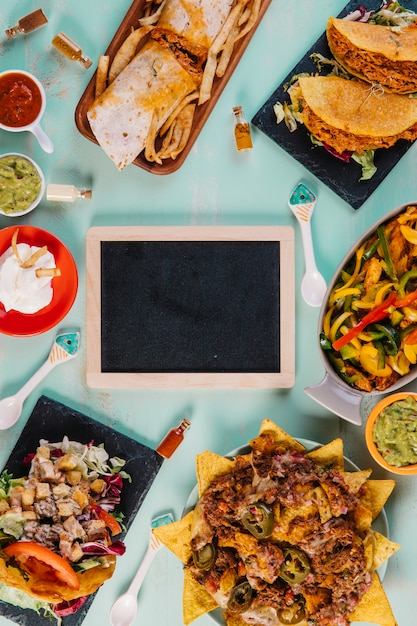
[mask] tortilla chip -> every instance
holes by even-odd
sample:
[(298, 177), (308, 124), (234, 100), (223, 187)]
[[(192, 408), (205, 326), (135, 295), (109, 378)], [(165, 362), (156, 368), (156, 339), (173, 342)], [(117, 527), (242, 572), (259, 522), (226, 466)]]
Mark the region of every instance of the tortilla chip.
[(214, 479), (231, 471), (234, 466), (234, 461), (228, 458), (216, 454), (209, 451), (206, 451), (197, 455), (196, 462), (196, 469), (199, 493), (199, 497), (201, 496)]
[(360, 496), (361, 503), (371, 511), (373, 520), (379, 515), (391, 493), (395, 485), (395, 481), (391, 479), (385, 480), (367, 480), (363, 495), (362, 493)]
[(332, 466), (335, 468), (333, 469), (344, 470), (343, 442), (341, 438), (336, 438), (331, 442), (307, 453), (306, 456), (321, 465)]
[(390, 540), (386, 537), (380, 533), (376, 531), (372, 531), (374, 536), (375, 542), (375, 549), (374, 556), (373, 565), (376, 570), (379, 566), (383, 563), (389, 559), (392, 555), (400, 549), (401, 545)]
[(364, 594), (355, 610), (350, 615), (350, 621), (357, 622), (369, 622), (383, 626), (398, 626), (392, 611), (390, 604), (378, 576), (375, 572), (372, 577), (372, 584), (368, 591)]
[(367, 470), (362, 470), (355, 472), (344, 472), (346, 471), (341, 472), (343, 476), (345, 483), (349, 486), (349, 490), (353, 493), (358, 493), (363, 484), (365, 484), (372, 472), (372, 469), (365, 469)]
[(191, 527), (194, 511), (192, 510), (181, 519), (165, 526), (160, 526), (153, 529), (153, 534), (184, 563), (186, 563), (190, 560), (192, 553), (190, 545)]
[(278, 447), (282, 447), (286, 449), (290, 449), (304, 451), (305, 447), (287, 433), (276, 424), (268, 419), (266, 419), (262, 422), (258, 437), (250, 441), (249, 444), (252, 447), (256, 447), (257, 441), (260, 436), (267, 433), (270, 434)]
[(373, 520), (372, 511), (367, 507), (360, 503), (355, 509), (353, 515), (355, 523), (356, 530), (359, 532), (363, 532), (370, 529)]
[(218, 605), (212, 597), (192, 576), (189, 570), (185, 567), (184, 574), (183, 597), (183, 621), (185, 625), (189, 624), (200, 616), (205, 614), (218, 607)]

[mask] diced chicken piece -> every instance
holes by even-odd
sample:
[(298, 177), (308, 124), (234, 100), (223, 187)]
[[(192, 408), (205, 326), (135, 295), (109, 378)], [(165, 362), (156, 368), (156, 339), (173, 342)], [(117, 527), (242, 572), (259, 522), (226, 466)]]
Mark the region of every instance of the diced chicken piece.
[(53, 495), (55, 499), (65, 498), (70, 496), (71, 488), (70, 486), (64, 483), (61, 483), (53, 487), (52, 492), (53, 490)]
[(86, 540), (86, 534), (82, 526), (79, 522), (74, 516), (70, 516), (63, 522), (63, 526), (65, 530), (73, 542), (75, 539), (79, 539)]
[(55, 470), (54, 465), (50, 460), (45, 459), (40, 462), (38, 467), (39, 471), (38, 475), (40, 480), (45, 481), (54, 482), (56, 479), (56, 474)]
[(69, 561), (75, 562), (79, 560), (83, 555), (83, 551), (78, 542), (72, 542), (71, 537), (65, 532), (63, 532), (60, 537), (59, 546), (59, 550), (62, 556), (66, 557)]
[(107, 537), (107, 532), (106, 527), (104, 521), (100, 520), (91, 520), (85, 524), (85, 529), (87, 533), (87, 537), (89, 541), (96, 541)]
[(366, 272), (364, 280), (364, 286), (366, 292), (374, 285), (378, 282), (381, 276), (383, 269), (379, 260), (374, 257), (372, 257), (369, 261), (367, 265)]

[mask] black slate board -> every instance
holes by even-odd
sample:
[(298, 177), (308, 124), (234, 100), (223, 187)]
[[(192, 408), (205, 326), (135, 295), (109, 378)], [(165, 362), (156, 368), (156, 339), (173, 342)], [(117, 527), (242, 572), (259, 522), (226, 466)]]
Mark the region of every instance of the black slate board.
[[(164, 460), (154, 450), (67, 406), (42, 395), (38, 400), (4, 468), (17, 477), (24, 476), (28, 469), (22, 462), (28, 453), (36, 451), (40, 438), (55, 442), (61, 441), (66, 434), (70, 439), (85, 443), (92, 441), (97, 445), (103, 443), (110, 456), (118, 456), (126, 460), (125, 471), (131, 475), (132, 482), (125, 481), (121, 496), (121, 502), (118, 508), (125, 516), (123, 521), (127, 531), (132, 523)], [(0, 615), (22, 626), (51, 626), (51, 621), (31, 610), (22, 609), (0, 601)], [(76, 614), (62, 618), (62, 626), (81, 626), (94, 598), (93, 594)], [(125, 532), (117, 537), (123, 540)]]
[[(283, 88), (293, 76), (302, 72), (317, 73), (317, 67), (310, 57), (312, 53), (317, 52), (328, 58), (332, 57), (328, 46), (325, 31), (275, 90), (251, 120), (253, 124), (302, 164), (313, 174), (355, 209), (359, 209), (413, 144), (404, 140), (398, 141), (392, 148), (376, 150), (375, 161), (377, 171), (369, 181), (359, 181), (361, 174), (361, 166), (352, 160), (346, 163), (334, 157), (321, 147), (312, 145), (308, 132), (301, 124), (296, 131), (291, 133), (284, 122), (277, 124), (273, 106), (277, 102), (289, 101), (289, 96)], [(357, 8), (360, 4), (357, 0), (353, 0), (347, 4), (337, 17), (342, 18)], [(367, 10), (377, 10), (380, 6), (380, 0), (368, 0), (363, 3)], [(402, 3), (404, 7), (417, 13), (417, 0), (411, 0)], [(327, 72), (321, 71), (323, 75)]]

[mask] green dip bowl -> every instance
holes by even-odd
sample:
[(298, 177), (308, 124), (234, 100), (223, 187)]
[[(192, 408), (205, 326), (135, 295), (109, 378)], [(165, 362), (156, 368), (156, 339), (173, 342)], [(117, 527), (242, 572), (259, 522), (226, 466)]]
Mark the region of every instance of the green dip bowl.
[(33, 210), (40, 202), (44, 195), (46, 187), (44, 175), (38, 164), (29, 157), (18, 153), (8, 153), (0, 155), (0, 214), (13, 218), (22, 216)]

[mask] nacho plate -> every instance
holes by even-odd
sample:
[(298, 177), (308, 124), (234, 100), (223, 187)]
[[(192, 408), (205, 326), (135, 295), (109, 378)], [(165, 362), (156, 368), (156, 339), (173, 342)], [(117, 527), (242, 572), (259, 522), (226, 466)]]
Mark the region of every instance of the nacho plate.
[[(260, 623), (267, 614), (272, 623), (307, 623), (307, 618), (317, 619), (322, 615), (346, 616), (350, 623), (361, 621), (396, 626), (395, 620), (380, 581), (384, 571), (377, 569), (400, 547), (378, 531), (388, 532), (385, 514), (377, 531), (375, 523), (394, 486), (394, 481), (370, 480), (371, 470), (359, 470), (343, 457), (343, 443), (340, 438), (320, 447), (309, 441), (305, 445), (289, 436), (270, 420), (264, 420), (259, 435), (249, 443), (256, 456), (249, 457), (246, 446), (238, 458), (223, 457), (207, 451), (197, 455), (197, 469), (198, 486), (188, 500), (184, 517), (167, 529), (156, 529), (155, 534), (184, 564), (184, 623), (188, 624), (206, 612), (219, 624), (224, 624), (223, 617), (229, 626), (244, 626), (246, 611), (249, 623)], [(296, 579), (286, 577), (286, 554), (301, 553), (301, 562), (304, 566), (304, 577)], [(284, 620), (289, 593), (301, 618), (295, 622)], [(268, 534), (261, 534), (267, 510), (270, 523), (273, 514), (274, 524), (268, 524)], [(249, 604), (242, 597), (242, 587), (251, 589)], [(195, 508), (190, 508), (197, 497), (201, 498)]]
[[(373, 529), (385, 537), (389, 538), (389, 528), (387, 516), (384, 507), (372, 525)], [(198, 499), (198, 484), (196, 484), (189, 496), (183, 509), (182, 518), (193, 509)], [(226, 626), (226, 622), (224, 618), (223, 609), (217, 608), (209, 612), (209, 617), (220, 626)], [(297, 437), (297, 441), (308, 451), (316, 449), (323, 444), (310, 440)], [(230, 452), (225, 456), (232, 459), (237, 456), (250, 453), (250, 447), (247, 445), (236, 448)], [(344, 456), (345, 470), (351, 472), (360, 471), (358, 467), (348, 458)], [(377, 570), (381, 583), (385, 576), (388, 562), (384, 561)]]

